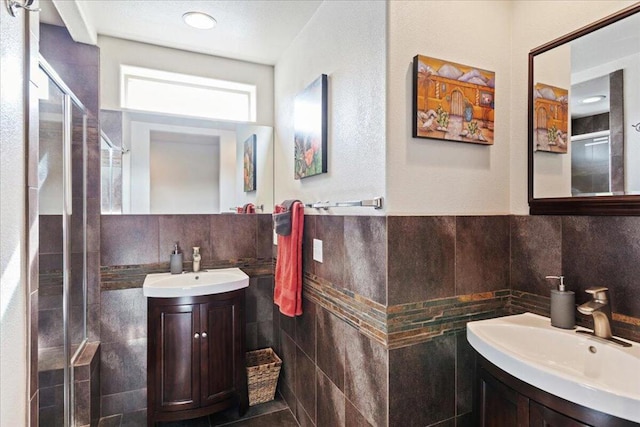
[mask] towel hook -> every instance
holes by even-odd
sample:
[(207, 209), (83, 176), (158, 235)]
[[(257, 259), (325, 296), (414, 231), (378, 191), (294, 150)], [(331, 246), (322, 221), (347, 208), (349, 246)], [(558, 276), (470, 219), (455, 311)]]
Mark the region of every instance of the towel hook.
[(17, 9), (23, 9), (30, 12), (38, 12), (42, 9), (33, 7), (32, 6), (35, 0), (26, 0), (22, 3), (15, 0), (6, 0), (7, 6), (9, 12), (12, 17), (17, 17), (16, 13)]
[(639, 122), (634, 125), (630, 125), (638, 132), (640, 132), (640, 122)]

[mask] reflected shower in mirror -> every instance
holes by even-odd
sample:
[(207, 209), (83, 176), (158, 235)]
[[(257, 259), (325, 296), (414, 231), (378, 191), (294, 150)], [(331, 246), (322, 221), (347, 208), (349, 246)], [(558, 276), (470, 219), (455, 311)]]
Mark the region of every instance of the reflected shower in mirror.
[[(122, 111), (101, 110), (101, 125), (103, 134), (101, 179), (102, 185), (102, 214), (203, 214), (224, 213), (244, 204), (264, 205), (267, 209), (273, 205), (273, 132), (271, 127), (242, 123), (226, 122), (174, 115), (126, 110)], [(253, 134), (256, 138), (256, 187), (254, 191), (244, 191), (244, 142)]]
[(530, 147), (531, 153), (530, 200), (535, 204), (537, 200), (552, 198), (587, 198), (607, 196), (623, 196), (640, 194), (640, 134), (631, 126), (640, 119), (640, 22), (639, 5), (620, 14), (594, 24), (594, 28), (585, 28), (534, 50), (530, 53)]

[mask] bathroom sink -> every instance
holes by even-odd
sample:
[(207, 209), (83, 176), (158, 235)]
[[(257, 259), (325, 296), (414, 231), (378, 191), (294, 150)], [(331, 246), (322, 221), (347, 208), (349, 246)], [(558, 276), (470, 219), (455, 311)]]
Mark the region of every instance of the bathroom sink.
[(640, 344), (624, 340), (633, 345), (627, 348), (568, 330), (552, 327), (548, 318), (530, 313), (467, 323), (467, 338), (470, 344), (484, 357), (498, 367), (517, 378), (549, 393), (578, 404), (612, 415), (640, 423)]
[(148, 274), (145, 279), (143, 285), (143, 295), (147, 297), (166, 298), (217, 294), (236, 290), (248, 287), (250, 277), (238, 268), (226, 268), (224, 269), (218, 269), (202, 271), (195, 273), (191, 272), (187, 272), (180, 274), (162, 273)]

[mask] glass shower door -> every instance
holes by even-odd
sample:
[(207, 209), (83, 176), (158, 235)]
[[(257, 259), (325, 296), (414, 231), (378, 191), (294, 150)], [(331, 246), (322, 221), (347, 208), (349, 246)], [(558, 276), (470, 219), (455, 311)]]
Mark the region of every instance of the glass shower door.
[(38, 363), (40, 398), (40, 425), (64, 426), (65, 392), (64, 388), (65, 356), (65, 339), (63, 315), (64, 305), (64, 284), (65, 268), (64, 249), (65, 245), (64, 232), (64, 165), (65, 153), (64, 140), (65, 96), (62, 90), (42, 71), (40, 85), (39, 114), (39, 163), (38, 167), (39, 183), (39, 271), (38, 328)]
[(68, 187), (68, 196), (71, 200), (70, 208), (67, 212), (69, 228), (69, 279), (67, 297), (69, 307), (67, 319), (70, 352), (69, 367), (70, 425), (77, 425), (74, 421), (75, 397), (76, 384), (73, 367), (82, 350), (87, 338), (87, 304), (86, 249), (87, 245), (86, 220), (86, 115), (80, 106), (70, 99), (71, 106), (70, 111), (70, 183)]
[(39, 277), (38, 366), (40, 397), (39, 419), (42, 426), (74, 426), (74, 392), (73, 363), (87, 339), (86, 316), (87, 308), (86, 243), (86, 115), (82, 105), (50, 66), (41, 58), (39, 145)]

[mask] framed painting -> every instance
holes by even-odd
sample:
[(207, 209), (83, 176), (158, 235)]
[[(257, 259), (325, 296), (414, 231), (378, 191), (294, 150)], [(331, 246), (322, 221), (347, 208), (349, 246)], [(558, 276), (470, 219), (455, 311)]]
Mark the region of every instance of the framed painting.
[(296, 96), (294, 106), (294, 179), (300, 179), (328, 172), (327, 171), (327, 76), (323, 74)]
[(243, 154), (243, 158), (244, 192), (251, 192), (256, 190), (256, 142), (257, 138), (255, 133), (244, 141)]
[(495, 73), (472, 66), (464, 65), (426, 56), (416, 55), (413, 61), (413, 106), (412, 137), (449, 140), (487, 145), (494, 145), (494, 119)]
[(568, 100), (568, 90), (541, 83), (536, 83), (533, 90), (534, 106), (534, 150), (539, 151), (566, 154), (568, 150), (569, 135), (567, 134), (569, 117)]

